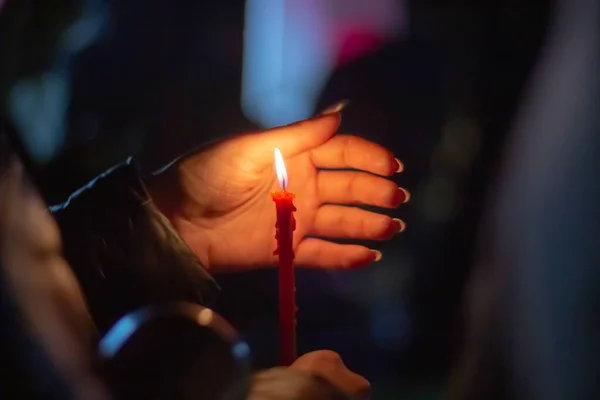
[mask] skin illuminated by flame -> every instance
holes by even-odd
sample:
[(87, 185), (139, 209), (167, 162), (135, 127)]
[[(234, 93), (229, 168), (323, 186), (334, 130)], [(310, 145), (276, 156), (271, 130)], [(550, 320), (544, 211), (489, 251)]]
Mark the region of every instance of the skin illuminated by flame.
[(284, 161), (281, 153), (279, 149), (275, 148), (274, 150), (275, 166), (278, 181), (281, 187), (285, 190), (288, 184), (288, 180), (287, 173)]

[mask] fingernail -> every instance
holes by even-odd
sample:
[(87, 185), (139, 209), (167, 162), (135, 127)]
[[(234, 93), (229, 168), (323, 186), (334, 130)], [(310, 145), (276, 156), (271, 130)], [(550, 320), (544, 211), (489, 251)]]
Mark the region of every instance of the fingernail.
[(327, 108), (320, 113), (320, 115), (328, 115), (338, 113), (342, 111), (348, 104), (350, 100), (344, 99)]
[(396, 205), (401, 204), (407, 203), (410, 199), (411, 195), (410, 194), (406, 189), (399, 187), (396, 196), (395, 203)]
[(380, 251), (376, 250), (371, 250), (374, 256), (374, 258), (373, 262), (377, 262), (381, 260), (382, 258), (382, 253)]
[(411, 196), (410, 192), (403, 188), (399, 188), (404, 194), (404, 198), (403, 203), (407, 203), (410, 200)]
[(397, 163), (397, 168), (395, 172), (398, 173), (402, 172), (404, 170), (404, 166), (402, 162), (397, 158), (395, 158), (395, 160)]
[(396, 218), (393, 218), (394, 230), (395, 233), (399, 233), (404, 231), (406, 229), (406, 225), (405, 222), (400, 219)]

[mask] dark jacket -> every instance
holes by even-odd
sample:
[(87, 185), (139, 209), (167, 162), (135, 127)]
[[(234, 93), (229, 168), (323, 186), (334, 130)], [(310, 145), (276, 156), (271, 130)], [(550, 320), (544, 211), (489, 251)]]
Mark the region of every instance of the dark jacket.
[[(104, 399), (112, 397), (115, 385), (96, 369), (97, 341), (121, 318), (145, 306), (177, 302), (186, 302), (208, 305), (216, 298), (220, 288), (166, 219), (153, 204), (131, 160), (110, 169), (75, 193), (63, 204), (51, 208), (58, 225), (58, 230), (39, 196), (17, 167), (7, 165), (9, 160), (16, 160), (5, 151), (0, 163), (0, 319), (1, 348), (3, 356), (0, 371), (0, 395), (10, 398), (69, 398)], [(277, 368), (252, 375), (247, 395), (240, 395), (254, 400), (271, 399), (305, 399), (342, 400), (347, 398), (339, 390), (316, 376)], [(59, 230), (62, 235), (62, 249), (68, 265), (62, 257)], [(168, 353), (164, 361), (172, 361)], [(211, 343), (222, 347), (218, 340)]]
[(176, 301), (186, 301), (208, 306), (214, 301), (219, 291), (219, 287), (197, 258), (153, 203), (137, 173), (134, 163), (130, 159), (110, 169), (72, 195), (65, 203), (51, 208), (60, 228), (63, 239), (64, 255), (76, 275), (85, 294), (91, 314), (100, 332), (104, 333), (122, 316), (143, 306)]

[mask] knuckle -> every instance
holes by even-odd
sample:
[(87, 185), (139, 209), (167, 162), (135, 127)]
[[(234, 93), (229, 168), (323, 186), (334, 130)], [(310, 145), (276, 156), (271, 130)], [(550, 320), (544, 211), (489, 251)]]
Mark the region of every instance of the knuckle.
[(342, 362), (341, 357), (338, 353), (331, 350), (323, 350), (320, 352), (320, 356), (324, 362), (328, 362), (334, 364), (336, 364)]

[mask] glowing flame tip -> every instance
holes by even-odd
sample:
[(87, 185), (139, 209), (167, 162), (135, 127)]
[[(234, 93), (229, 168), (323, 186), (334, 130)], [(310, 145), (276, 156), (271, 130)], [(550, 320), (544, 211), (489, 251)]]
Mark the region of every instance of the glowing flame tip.
[(274, 151), (275, 166), (277, 178), (280, 185), (284, 190), (287, 188), (288, 182), (287, 172), (286, 169), (282, 154), (278, 148), (275, 148)]

